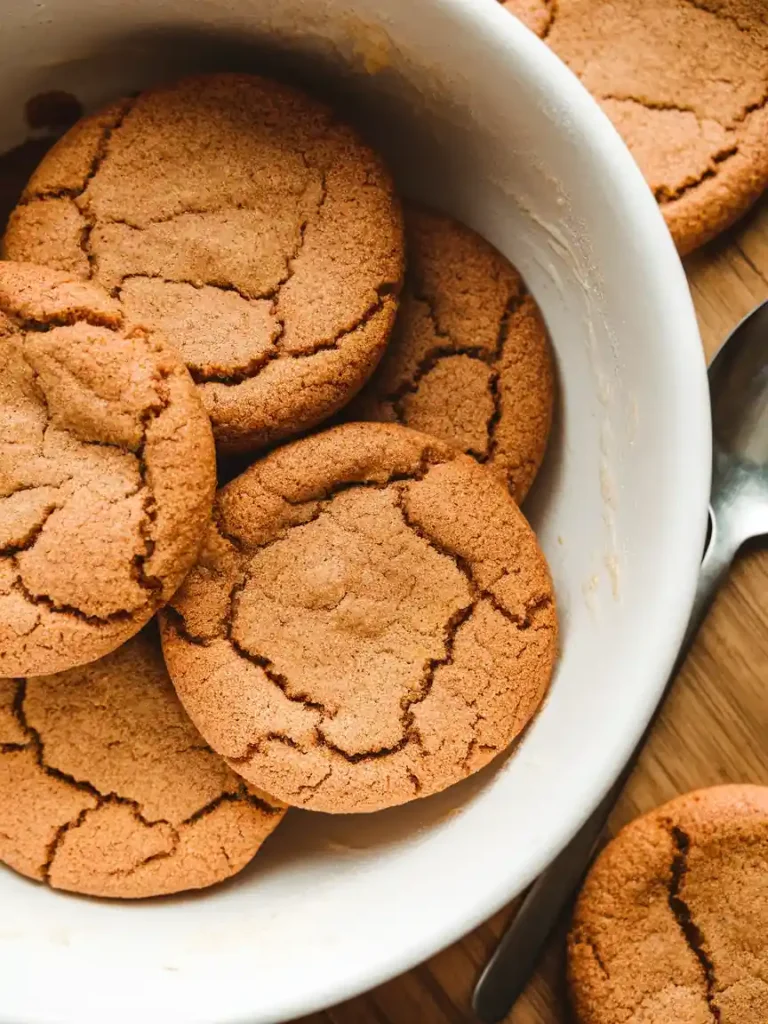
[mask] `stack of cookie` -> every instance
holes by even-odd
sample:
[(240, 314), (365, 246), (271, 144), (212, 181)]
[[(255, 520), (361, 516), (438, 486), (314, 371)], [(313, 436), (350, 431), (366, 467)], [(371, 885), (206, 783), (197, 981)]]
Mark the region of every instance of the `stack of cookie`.
[[(518, 273), (481, 238), (439, 214), (401, 206), (383, 163), (334, 112), (295, 89), (252, 76), (216, 75), (191, 78), (117, 103), (75, 125), (42, 160), (9, 219), (0, 266), (0, 676), (0, 860), (26, 875), (71, 891), (114, 897), (139, 897), (204, 887), (240, 871), (291, 806), (336, 813), (372, 811), (440, 791), (487, 764), (519, 736), (546, 694), (556, 655), (557, 625), (550, 574), (519, 505), (541, 464), (551, 420), (554, 378), (544, 324)], [(230, 476), (233, 456), (244, 471), (216, 492), (217, 476)]]

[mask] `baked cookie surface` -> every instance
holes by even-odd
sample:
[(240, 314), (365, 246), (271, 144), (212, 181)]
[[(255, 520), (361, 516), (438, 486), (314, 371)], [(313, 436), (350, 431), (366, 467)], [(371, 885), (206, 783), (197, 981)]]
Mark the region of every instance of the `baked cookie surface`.
[(547, 690), (556, 654), (557, 624), (549, 570), (528, 524), (507, 491), (482, 467), (443, 443), (396, 425), (357, 423), (343, 425), (274, 451), (218, 492), (212, 526), (198, 562), (162, 618), (164, 654), (180, 699), (207, 741), (246, 779), (289, 804), (330, 812), (371, 811), (439, 791), (484, 766), (509, 745), (530, 720)]
[(0, 679), (0, 860), (25, 875), (60, 889), (101, 897), (140, 898), (205, 887), (230, 877), (244, 867), (281, 820), (285, 808), (244, 784), (204, 742), (178, 701), (166, 672), (155, 630), (151, 626), (112, 654), (86, 666), (55, 675), (25, 680)]
[(600, 103), (626, 141), (656, 197), (680, 252), (688, 253), (726, 228), (745, 212), (768, 185), (768, 9), (763, 0), (506, 0), (504, 6), (522, 19), (566, 62)]
[(68, 274), (28, 265), (0, 264), (0, 675), (24, 676), (55, 672), (101, 657), (135, 633), (172, 594), (194, 562), (210, 513), (215, 487), (215, 458), (210, 426), (191, 379), (176, 353), (145, 330), (124, 328), (120, 304), (95, 285), (79, 281)]
[(549, 341), (539, 310), (517, 271), (499, 252), (473, 231), (444, 215), (409, 204), (404, 211), (408, 244), (408, 273), (393, 336), (375, 375), (343, 415), (349, 419), (397, 422), (440, 438), (486, 465), (502, 480), (519, 503), (523, 500), (543, 459), (552, 420), (554, 377)]
[(124, 100), (76, 124), (43, 159), (10, 219), (4, 242), (5, 256), (40, 263), (95, 280), (123, 302), (128, 322), (161, 329), (183, 356), (199, 387), (219, 445), (230, 450), (251, 450), (310, 427), (339, 409), (366, 380), (382, 353), (394, 319), (403, 272), (404, 247), (400, 209), (389, 176), (378, 157), (326, 107), (298, 90), (255, 76), (220, 74), (195, 77)]
[(580, 1024), (618, 1024), (631, 1021), (646, 1024), (713, 1024), (761, 1024), (768, 1019), (768, 787), (731, 785), (698, 791), (676, 799), (626, 826), (601, 854), (589, 874), (577, 904), (569, 940), (569, 981), (574, 1006)]

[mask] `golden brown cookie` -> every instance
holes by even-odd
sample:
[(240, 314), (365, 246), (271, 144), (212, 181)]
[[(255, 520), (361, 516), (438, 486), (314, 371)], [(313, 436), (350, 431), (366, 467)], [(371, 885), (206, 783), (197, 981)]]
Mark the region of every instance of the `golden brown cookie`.
[(31, 179), (4, 237), (4, 255), (62, 269), (100, 283), (123, 302), (129, 322), (161, 329), (182, 353), (200, 389), (219, 445), (231, 450), (250, 450), (304, 430), (338, 410), (364, 383), (382, 354), (393, 323), (403, 272), (404, 246), (400, 211), (389, 175), (378, 157), (329, 109), (298, 90), (255, 76), (220, 74), (192, 78), (124, 100), (78, 123), (46, 156)]
[(764, 1024), (768, 1019), (768, 787), (732, 785), (698, 791), (678, 798), (628, 825), (605, 849), (592, 868), (577, 903), (569, 943), (569, 978), (573, 1002), (580, 1024)]
[(280, 821), (285, 808), (242, 782), (204, 742), (178, 702), (165, 668), (155, 627), (149, 626), (120, 649), (94, 663), (56, 675), (24, 680), (0, 679), (0, 860), (24, 875), (70, 891), (104, 897), (138, 898), (206, 887), (229, 877), (244, 868)]
[(551, 425), (554, 391), (552, 359), (544, 322), (520, 275), (502, 255), (476, 233), (447, 216), (414, 206), (407, 206), (408, 273), (393, 337), (380, 365), (369, 384), (345, 412), (346, 418), (400, 423), (442, 439), (487, 465), (502, 479), (518, 502), (523, 500), (542, 462)]
[(218, 492), (213, 524), (200, 558), (162, 620), (164, 653), (176, 690), (205, 739), (249, 781), (291, 804), (328, 812), (371, 811), (439, 791), (484, 766), (511, 743), (529, 721), (546, 693), (556, 653), (556, 614), (548, 568), (531, 529), (507, 491), (481, 466), (443, 443), (396, 425), (360, 423), (343, 425), (272, 452)]
[(768, 185), (768, 6), (764, 0), (506, 0), (504, 6), (525, 21), (571, 68), (600, 103), (627, 142), (656, 197), (681, 254), (689, 252), (729, 226), (746, 211)]
[(58, 671), (99, 658), (133, 635), (173, 593), (196, 558), (210, 513), (215, 487), (215, 458), (210, 426), (193, 383), (177, 354), (149, 331), (123, 328), (120, 304), (98, 287), (65, 273), (27, 265), (0, 262), (0, 675), (34, 675)]

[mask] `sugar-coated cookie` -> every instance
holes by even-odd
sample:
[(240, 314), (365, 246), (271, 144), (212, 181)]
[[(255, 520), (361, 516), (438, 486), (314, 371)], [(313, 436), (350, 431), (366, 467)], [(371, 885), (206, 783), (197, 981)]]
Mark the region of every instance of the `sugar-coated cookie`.
[(79, 122), (52, 148), (31, 178), (4, 236), (5, 257), (42, 263), (100, 283), (123, 302), (128, 322), (160, 329), (181, 352), (199, 387), (220, 448), (249, 451), (307, 428), (336, 412), (363, 385), (383, 352), (395, 315), (404, 266), (402, 219), (389, 174), (378, 157), (326, 106), (294, 88), (252, 75), (218, 74), (197, 76), (123, 100)]
[(399, 423), (442, 439), (487, 465), (502, 479), (518, 502), (523, 500), (542, 462), (551, 425), (554, 394), (554, 377), (548, 334), (537, 306), (514, 267), (479, 235), (446, 215), (409, 205), (404, 212), (408, 245), (408, 273), (393, 336), (380, 365), (368, 385), (345, 411), (345, 418)]
[(99, 658), (133, 635), (173, 593), (195, 560), (210, 514), (215, 487), (215, 456), (210, 425), (194, 385), (179, 356), (154, 334), (139, 328), (124, 328), (121, 306), (101, 288), (64, 272), (8, 262), (0, 263), (0, 676), (25, 676), (56, 672)]
[(439, 791), (487, 764), (519, 735), (538, 707), (548, 687), (556, 654), (557, 626), (550, 574), (533, 532), (509, 493), (488, 470), (444, 443), (397, 425), (351, 422), (272, 452), (218, 492), (212, 525), (199, 560), (162, 618), (165, 659), (182, 702), (205, 738), (247, 780), (288, 803), (327, 812), (371, 811)]
[(596, 860), (579, 898), (569, 939), (569, 980), (574, 1007), (580, 1024), (764, 1024), (768, 1019), (768, 786), (730, 785), (697, 791), (675, 799), (625, 827)]
[(655, 195), (681, 254), (689, 252), (735, 222), (768, 186), (768, 6), (764, 0), (505, 0), (504, 6), (525, 21), (568, 64), (603, 107), (628, 144)]
[(56, 675), (24, 680), (0, 679), (0, 860), (25, 875), (60, 889), (101, 897), (138, 898), (206, 887), (229, 877), (245, 867), (280, 821), (286, 808), (247, 785), (206, 745), (180, 705), (166, 672), (155, 628), (151, 625), (117, 651), (91, 664)]

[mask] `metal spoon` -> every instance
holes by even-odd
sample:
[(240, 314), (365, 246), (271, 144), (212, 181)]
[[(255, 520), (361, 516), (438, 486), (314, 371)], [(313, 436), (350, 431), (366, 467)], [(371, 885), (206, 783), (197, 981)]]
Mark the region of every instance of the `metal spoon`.
[[(725, 577), (739, 548), (750, 538), (768, 534), (768, 301), (751, 312), (736, 328), (719, 351), (709, 369), (713, 425), (713, 473), (710, 510), (711, 529), (687, 632), (677, 661), (658, 706), (657, 714), (716, 592)], [(472, 1005), (479, 1020), (492, 1024), (504, 1019), (531, 977), (551, 932), (581, 883), (611, 811), (627, 781), (652, 726), (652, 722), (608, 794), (573, 839), (536, 881), (477, 982)]]

